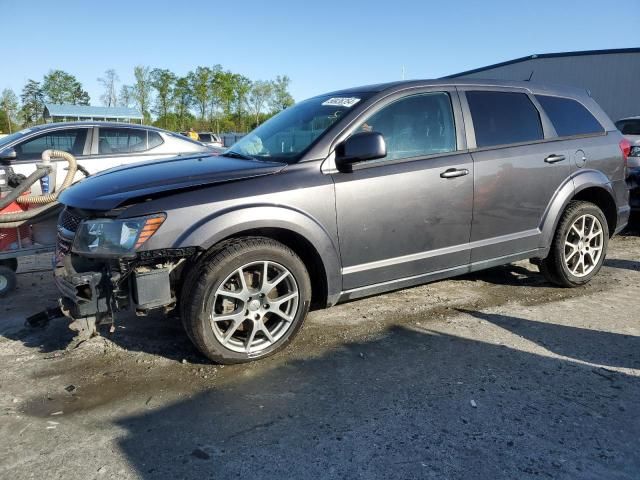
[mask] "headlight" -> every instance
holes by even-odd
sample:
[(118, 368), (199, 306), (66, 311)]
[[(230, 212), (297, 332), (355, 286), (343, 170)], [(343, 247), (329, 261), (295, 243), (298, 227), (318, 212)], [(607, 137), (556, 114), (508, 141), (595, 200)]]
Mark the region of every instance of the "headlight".
[(107, 256), (132, 256), (158, 229), (167, 217), (163, 214), (150, 216), (118, 220), (104, 219), (87, 220), (80, 223), (75, 235), (72, 251), (88, 256), (102, 257)]

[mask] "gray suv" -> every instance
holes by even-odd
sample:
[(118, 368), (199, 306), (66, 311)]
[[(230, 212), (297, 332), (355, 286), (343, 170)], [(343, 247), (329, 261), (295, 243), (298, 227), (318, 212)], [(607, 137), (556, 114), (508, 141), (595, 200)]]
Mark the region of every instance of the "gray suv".
[(119, 310), (132, 309), (141, 316), (155, 309), (178, 310), (188, 336), (207, 357), (217, 362), (236, 363), (265, 357), (284, 347), (300, 328), (310, 308), (324, 308), (346, 301), (530, 258), (550, 282), (565, 287), (584, 285), (598, 272), (604, 260), (609, 239), (626, 225), (629, 213), (625, 163), (630, 146), (596, 102), (584, 91), (514, 82), (441, 80), (390, 83), (343, 90), (305, 100), (272, 118), (216, 158), (197, 156), (119, 168), (90, 177), (63, 193), (55, 277), (63, 297), (60, 304), (76, 330), (90, 336), (100, 324), (115, 322)]

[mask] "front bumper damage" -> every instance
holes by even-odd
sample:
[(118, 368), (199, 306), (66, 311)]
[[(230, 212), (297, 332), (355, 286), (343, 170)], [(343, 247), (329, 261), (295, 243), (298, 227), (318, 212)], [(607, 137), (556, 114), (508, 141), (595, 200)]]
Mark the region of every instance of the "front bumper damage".
[(137, 315), (147, 315), (151, 310), (161, 309), (167, 312), (175, 308), (184, 265), (197, 254), (196, 248), (181, 248), (138, 253), (134, 259), (117, 259), (97, 260), (87, 259), (71, 253), (58, 260), (54, 273), (55, 282), (62, 296), (59, 301), (61, 311), (66, 316), (73, 320), (69, 327), (77, 333), (78, 340), (85, 340), (97, 334), (99, 325), (114, 325), (117, 312), (134, 310)]

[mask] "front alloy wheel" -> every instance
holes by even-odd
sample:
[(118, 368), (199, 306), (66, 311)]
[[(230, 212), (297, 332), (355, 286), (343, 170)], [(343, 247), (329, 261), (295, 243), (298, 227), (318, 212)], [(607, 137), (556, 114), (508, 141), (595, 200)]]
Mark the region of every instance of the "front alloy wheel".
[(311, 286), (307, 269), (296, 253), (286, 246), (272, 239), (261, 237), (244, 237), (225, 242), (191, 268), (184, 282), (181, 297), (181, 309), (183, 324), (188, 335), (201, 352), (214, 361), (222, 363), (241, 363), (264, 357), (274, 353), (288, 344), (300, 328), (309, 309), (311, 297)]
[(297, 284), (292, 274), (286, 267), (274, 262), (262, 261), (241, 266), (224, 280), (215, 294), (213, 311), (210, 316), (213, 333), (220, 343), (231, 351), (249, 354), (262, 351), (274, 344), (284, 336), (292, 324), (298, 309), (300, 296)]

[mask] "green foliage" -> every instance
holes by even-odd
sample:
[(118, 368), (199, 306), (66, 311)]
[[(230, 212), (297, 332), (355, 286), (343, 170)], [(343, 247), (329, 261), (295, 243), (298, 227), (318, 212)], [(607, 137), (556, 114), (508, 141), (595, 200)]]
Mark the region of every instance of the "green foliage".
[(293, 98), (290, 94), (288, 90), (290, 82), (290, 78), (285, 75), (283, 76), (277, 76), (275, 81), (273, 81), (273, 92), (270, 104), (272, 111), (276, 113), (289, 107), (295, 103)]
[[(155, 113), (157, 113), (160, 118), (166, 119), (173, 104), (173, 91), (175, 87), (176, 75), (167, 69), (153, 69), (150, 73), (151, 85), (156, 91), (156, 106)], [(165, 123), (161, 128), (168, 128)]]
[(83, 90), (81, 83), (77, 80), (75, 76), (61, 70), (51, 70), (48, 74), (44, 76), (42, 87), (42, 92), (47, 103), (64, 104), (77, 104), (88, 105), (90, 100), (88, 93)]
[(45, 98), (43, 90), (40, 83), (30, 78), (25, 85), (20, 96), (22, 104), (22, 108), (20, 114), (24, 122), (25, 126), (31, 126), (39, 123), (43, 123), (44, 103)]
[(135, 82), (133, 86), (133, 98), (136, 103), (136, 105), (145, 118), (145, 123), (149, 122), (151, 116), (149, 111), (150, 107), (151, 94), (152, 86), (151, 81), (150, 68), (146, 66), (136, 66), (134, 69)]
[[(137, 107), (143, 114), (145, 123), (150, 123), (170, 130), (184, 131), (192, 127), (196, 130), (222, 132), (226, 131), (245, 132), (258, 126), (274, 114), (292, 105), (294, 101), (289, 91), (290, 80), (288, 76), (277, 76), (275, 80), (261, 80), (253, 81), (243, 75), (222, 69), (220, 65), (197, 67), (182, 77), (169, 70), (138, 65), (134, 69), (134, 84), (123, 85), (117, 90), (119, 78), (114, 69), (106, 70), (98, 80), (105, 87), (100, 101), (106, 106)], [(14, 107), (8, 109), (0, 104), (0, 129), (16, 126), (18, 111), (26, 126), (41, 123), (43, 119), (44, 102), (89, 105), (91, 99), (75, 76), (60, 70), (51, 70), (44, 78), (42, 83), (30, 79), (24, 87), (20, 96), (23, 105), (19, 110), (16, 102)], [(12, 112), (10, 126), (7, 118), (7, 111)]]
[(18, 129), (17, 121), (18, 109), (19, 108), (17, 95), (10, 89), (4, 89), (0, 95), (0, 131), (3, 133), (12, 133)]

